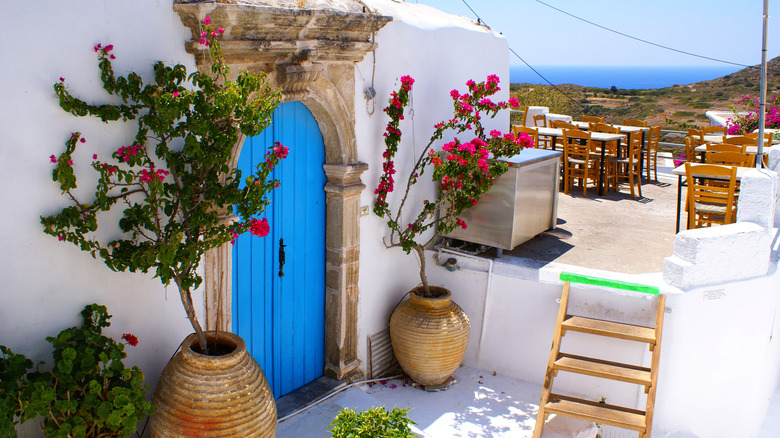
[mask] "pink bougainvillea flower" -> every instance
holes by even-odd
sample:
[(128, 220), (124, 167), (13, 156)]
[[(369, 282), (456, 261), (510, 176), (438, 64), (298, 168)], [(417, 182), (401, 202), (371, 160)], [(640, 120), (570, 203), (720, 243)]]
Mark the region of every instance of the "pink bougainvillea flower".
[(73, 161), (72, 160), (68, 160), (67, 164), (72, 166), (73, 165)]
[(171, 95), (175, 98), (179, 97), (179, 93), (180, 92), (176, 91)]
[(122, 339), (126, 341), (129, 345), (134, 346), (138, 345), (138, 340), (136, 336), (132, 334), (128, 333), (126, 333), (122, 335)]
[(63, 241), (64, 240), (64, 236), (62, 235), (58, 235), (58, 239), (59, 241)]
[(105, 52), (109, 52), (113, 50), (114, 46), (112, 44), (108, 44), (110, 45), (105, 46), (104, 50)]
[(278, 142), (276, 142), (274, 147), (272, 149), (276, 157), (280, 159), (283, 159), (287, 157), (289, 152), (289, 148), (285, 146)]
[(217, 29), (219, 33), (224, 33), (225, 29), (221, 27), (217, 27), (219, 28)]
[(113, 60), (114, 59), (116, 59), (115, 55), (112, 54), (108, 57)]
[(96, 44), (98, 45), (94, 46), (94, 51), (97, 52), (102, 48), (102, 44)]
[(267, 236), (270, 231), (270, 227), (266, 218), (259, 219), (261, 220), (253, 219), (250, 220), (250, 233), (256, 236), (261, 237)]
[(57, 160), (56, 156), (52, 154), (49, 158), (50, 158), (51, 163), (56, 163), (57, 161)]
[(205, 17), (203, 20), (204, 24), (210, 24), (211, 21), (210, 17)]
[(86, 141), (85, 138), (81, 137), (83, 138), (80, 138), (80, 142), (83, 143), (87, 142)]
[(97, 154), (93, 154), (92, 158), (94, 159), (92, 160), (97, 160)]
[(59, 77), (60, 82), (64, 82), (65, 80), (65, 78), (63, 77)]

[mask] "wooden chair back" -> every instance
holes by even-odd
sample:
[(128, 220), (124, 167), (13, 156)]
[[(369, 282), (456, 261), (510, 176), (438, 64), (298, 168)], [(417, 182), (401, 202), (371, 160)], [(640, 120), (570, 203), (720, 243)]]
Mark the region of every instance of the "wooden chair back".
[(706, 126), (701, 129), (703, 130), (702, 131), (703, 135), (726, 135), (726, 127), (724, 126)]
[[(765, 146), (769, 146), (772, 144), (774, 132), (765, 132), (764, 135)], [(758, 132), (753, 132), (755, 133), (750, 133), (744, 135), (747, 137), (758, 139)], [(756, 140), (756, 146), (758, 142)]]
[[(736, 218), (735, 210), (736, 174), (736, 166), (729, 166), (709, 164), (701, 164), (694, 167), (690, 163), (686, 163), (686, 177), (688, 184), (687, 194), (688, 220), (688, 229), (710, 226), (714, 224), (726, 224), (735, 222)], [(710, 181), (717, 181), (722, 184), (709, 184)]]
[(730, 137), (724, 136), (723, 141), (724, 144), (730, 144), (750, 146), (758, 146), (758, 140), (757, 136), (753, 137), (747, 136), (740, 136)]
[(615, 134), (620, 132), (620, 128), (616, 127), (612, 125), (601, 123), (595, 122), (597, 123), (591, 123), (588, 129), (592, 132), (611, 133)]
[(579, 130), (578, 126), (568, 122), (561, 120), (551, 120), (550, 123), (550, 127), (552, 128), (563, 129), (574, 129)]
[(533, 116), (533, 126), (536, 127), (547, 127), (546, 116), (543, 114), (538, 114)]
[(527, 134), (532, 139), (533, 143), (532, 147), (537, 148), (543, 148), (546, 143), (543, 145), (539, 143), (539, 139), (538, 132), (536, 129), (524, 126), (518, 125), (512, 125), (513, 134), (518, 135), (522, 133)]
[(712, 164), (723, 164), (744, 167), (751, 167), (755, 165), (755, 154), (750, 154), (746, 153), (746, 145), (722, 144), (707, 144), (707, 151), (705, 157), (705, 162)]
[(604, 121), (604, 117), (592, 116), (583, 116), (582, 119), (583, 122), (592, 123), (603, 123)]
[(640, 120), (636, 119), (624, 119), (621, 124), (627, 126), (647, 127), (647, 122), (645, 121)]
[(712, 152), (724, 152), (745, 153), (747, 146), (742, 144), (718, 143), (706, 143), (707, 153)]

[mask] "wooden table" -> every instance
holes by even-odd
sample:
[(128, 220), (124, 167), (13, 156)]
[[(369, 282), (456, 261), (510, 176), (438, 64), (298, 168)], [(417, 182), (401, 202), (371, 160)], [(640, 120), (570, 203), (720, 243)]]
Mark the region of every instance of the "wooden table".
[[(600, 159), (600, 165), (598, 189), (599, 196), (604, 196), (604, 176), (605, 160), (606, 156), (605, 151), (605, 143), (616, 140), (618, 151), (620, 148), (620, 142), (627, 137), (625, 134), (613, 134), (594, 132), (590, 132), (591, 140), (596, 141), (600, 141), (602, 144)], [(543, 136), (550, 137), (553, 145), (555, 145), (555, 141), (557, 137), (563, 137), (563, 129), (553, 128), (537, 127), (536, 129), (539, 135)]]
[[(682, 177), (686, 175), (685, 168), (685, 163), (672, 170), (672, 174), (678, 176), (677, 197), (677, 207), (676, 212), (677, 216), (676, 233), (679, 233), (680, 229), (680, 223), (681, 209), (680, 205), (681, 197)], [(737, 181), (739, 182), (747, 171), (755, 168), (751, 167), (737, 167)], [(701, 177), (705, 175), (697, 175), (695, 171), (695, 167), (704, 164), (702, 163), (690, 163), (694, 169), (693, 174), (694, 177)], [(726, 180), (725, 176), (721, 177), (713, 176), (709, 176), (713, 179)]]

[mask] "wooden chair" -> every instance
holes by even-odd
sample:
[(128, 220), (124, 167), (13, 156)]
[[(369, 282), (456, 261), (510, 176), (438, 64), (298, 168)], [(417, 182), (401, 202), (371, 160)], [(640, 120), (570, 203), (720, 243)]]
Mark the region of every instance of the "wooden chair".
[[(518, 135), (524, 133), (528, 135), (532, 139), (533, 143), (533, 147), (538, 148), (545, 148), (539, 141), (539, 136), (537, 130), (529, 127), (518, 125), (512, 125), (513, 134)], [(545, 144), (545, 146), (549, 144), (549, 140)]]
[(603, 123), (604, 121), (604, 117), (592, 116), (583, 116), (582, 119), (583, 122), (592, 123)]
[(657, 172), (657, 158), (661, 132), (661, 125), (651, 127), (646, 137), (645, 164), (645, 170), (646, 178), (649, 182), (651, 171), (652, 171), (654, 175), (653, 181), (658, 181)]
[[(620, 128), (608, 124), (598, 123), (591, 123), (589, 127), (589, 132), (594, 132), (614, 134), (620, 134)], [(605, 147), (605, 155), (609, 161), (609, 159), (617, 157), (618, 153), (617, 148), (617, 140), (604, 142), (603, 147)], [(593, 142), (593, 153), (600, 152), (601, 142)]]
[(647, 127), (647, 122), (645, 121), (640, 120), (636, 119), (624, 119), (621, 124), (627, 126)]
[(628, 178), (630, 189), (631, 199), (635, 199), (634, 186), (637, 185), (639, 196), (642, 197), (641, 186), (642, 140), (642, 136), (641, 132), (631, 132), (628, 138), (628, 149), (626, 157), (615, 157), (609, 160), (613, 164), (609, 168), (615, 171), (608, 176), (609, 180), (614, 180), (616, 189), (619, 189), (619, 180), (623, 178)]
[[(735, 201), (736, 181), (736, 166), (731, 166), (708, 164), (700, 164), (694, 167), (690, 163), (686, 163), (686, 177), (688, 184), (686, 202), (688, 213), (688, 229), (706, 227), (716, 224), (728, 224), (736, 221), (736, 205)], [(708, 184), (713, 180), (722, 182), (727, 184)]]
[(547, 127), (547, 125), (546, 118), (544, 114), (537, 114), (532, 117), (533, 121), (533, 126), (536, 127)]
[(686, 153), (689, 161), (701, 161), (700, 154), (695, 152), (695, 148), (704, 144), (703, 133), (701, 129), (695, 128), (688, 128), (687, 131), (688, 134), (686, 138), (690, 138), (690, 145), (691, 143), (690, 154)]
[(702, 134), (705, 135), (726, 135), (726, 127), (724, 126), (706, 126), (702, 128)]
[(587, 184), (588, 178), (596, 185), (599, 177), (599, 158), (591, 154), (591, 133), (575, 129), (563, 129), (564, 156), (564, 193), (568, 193), (573, 184), (575, 178), (580, 179), (583, 190), (583, 197), (586, 196)]

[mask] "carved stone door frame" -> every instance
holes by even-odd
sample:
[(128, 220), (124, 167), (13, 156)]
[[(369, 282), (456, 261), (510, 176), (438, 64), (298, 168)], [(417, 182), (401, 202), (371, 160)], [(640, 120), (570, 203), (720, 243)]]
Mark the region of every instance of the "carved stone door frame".
[[(342, 380), (355, 380), (362, 376), (357, 350), (357, 316), (360, 234), (360, 194), (365, 189), (360, 176), (369, 166), (357, 160), (354, 109), (355, 91), (354, 74), (355, 64), (374, 48), (373, 35), (392, 18), (373, 14), (360, 2), (345, 6), (340, 1), (337, 9), (308, 10), (266, 6), (275, 2), (246, 0), (241, 4), (213, 2), (177, 2), (174, 6), (182, 21), (192, 32), (192, 40), (187, 43), (187, 50), (194, 55), (199, 69), (206, 72), (211, 66), (198, 43), (203, 18), (209, 16), (214, 24), (225, 29), (221, 43), (225, 60), (235, 72), (241, 69), (267, 72), (269, 82), (284, 89), (284, 100), (300, 100), (312, 112), (320, 127), (325, 147), (326, 203), (326, 375)], [(231, 330), (231, 248), (227, 245), (209, 252), (204, 259), (206, 325), (208, 329)], [(234, 166), (243, 142), (241, 138), (234, 150)]]

